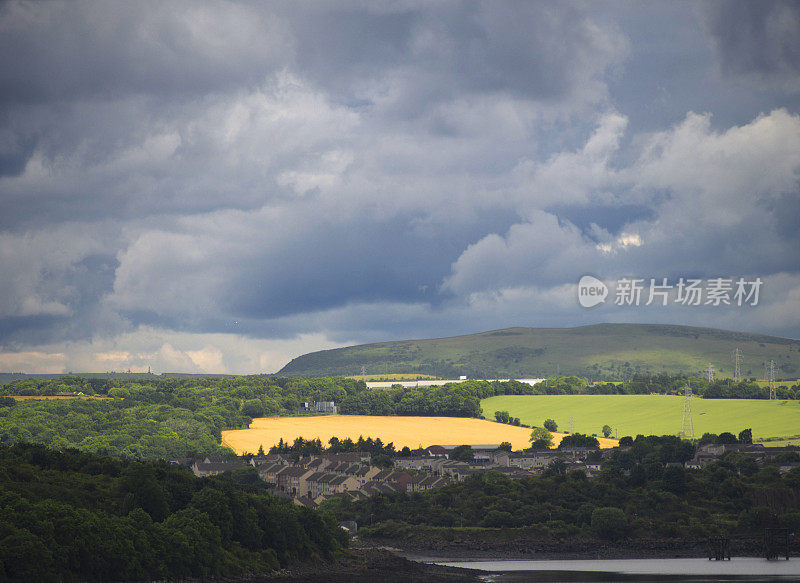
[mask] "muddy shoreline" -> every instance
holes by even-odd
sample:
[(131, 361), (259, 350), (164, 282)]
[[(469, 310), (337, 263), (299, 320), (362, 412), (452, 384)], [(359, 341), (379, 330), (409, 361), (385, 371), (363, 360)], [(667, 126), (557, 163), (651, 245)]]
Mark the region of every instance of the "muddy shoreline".
[[(543, 542), (479, 541), (460, 542), (428, 541), (424, 544), (402, 540), (362, 541), (354, 538), (347, 555), (336, 560), (297, 565), (266, 576), (258, 576), (234, 581), (287, 583), (406, 583), (410, 581), (440, 583), (472, 583), (485, 582), (489, 573), (479, 570), (430, 564), (431, 561), (616, 559), (644, 559), (707, 558), (705, 541), (665, 539), (653, 540), (620, 541), (616, 543), (602, 543), (596, 540), (582, 539)], [(493, 581), (569, 581), (598, 580), (598, 573), (562, 572), (554, 579), (555, 573), (511, 572), (490, 574)], [(731, 540), (731, 548), (733, 556), (760, 556), (761, 546), (759, 538)], [(683, 577), (665, 578), (654, 576), (652, 581), (679, 580)], [(796, 557), (799, 549), (793, 549), (792, 555)], [(627, 579), (618, 575), (616, 580)]]
[[(356, 539), (350, 544), (353, 550), (370, 548), (388, 550), (400, 556), (416, 561), (447, 560), (538, 560), (603, 559), (700, 558), (708, 557), (707, 540), (675, 539), (624, 540), (612, 543), (591, 539), (574, 538), (556, 541), (492, 541), (470, 540), (445, 541), (441, 540), (415, 541), (393, 539), (361, 541)], [(753, 537), (730, 540), (730, 553), (734, 556), (762, 556), (762, 539)], [(792, 555), (797, 556), (800, 549), (792, 548)]]
[(481, 571), (428, 564), (411, 560), (385, 549), (373, 547), (353, 548), (347, 556), (331, 562), (323, 562), (313, 565), (300, 565), (279, 571), (268, 576), (249, 579), (253, 582), (277, 583), (408, 583), (409, 581), (439, 583), (477, 583), (484, 580), (479, 576), (487, 574)]

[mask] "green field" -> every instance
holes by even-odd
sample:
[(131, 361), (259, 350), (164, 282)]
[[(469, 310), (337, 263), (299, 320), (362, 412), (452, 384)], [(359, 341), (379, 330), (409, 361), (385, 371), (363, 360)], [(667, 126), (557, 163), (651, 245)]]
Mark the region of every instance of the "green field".
[(348, 347), (305, 354), (291, 361), (277, 374), (291, 376), (358, 375), (363, 367), (369, 375), (385, 376), (394, 373), (423, 373), (451, 379), (463, 375), (478, 379), (507, 378), (543, 378), (559, 374), (584, 376), (592, 380), (620, 380), (630, 378), (633, 373), (668, 373), (703, 374), (710, 362), (718, 378), (732, 377), (734, 370), (732, 354), (736, 347), (743, 353), (742, 374), (747, 378), (764, 378), (764, 362), (775, 359), (777, 379), (796, 379), (800, 373), (800, 341), (763, 335), (675, 325), (621, 324), (600, 324), (573, 328), (514, 328), (448, 338), (388, 342)]
[[(519, 417), (522, 423), (541, 426), (545, 418), (552, 418), (557, 422), (559, 430), (570, 430), (570, 417), (574, 418), (574, 430), (581, 433), (600, 434), (603, 425), (611, 425), (615, 437), (642, 435), (677, 435), (682, 429), (684, 397), (661, 395), (558, 395), (554, 396), (499, 396), (481, 400), (484, 417), (493, 420), (495, 410), (508, 411), (513, 417)], [(711, 399), (693, 398), (691, 404), (695, 438), (706, 432), (717, 433), (728, 431), (736, 434), (744, 429), (751, 427), (754, 439), (772, 437), (797, 436), (800, 432), (800, 403), (796, 401), (779, 401), (732, 399)]]

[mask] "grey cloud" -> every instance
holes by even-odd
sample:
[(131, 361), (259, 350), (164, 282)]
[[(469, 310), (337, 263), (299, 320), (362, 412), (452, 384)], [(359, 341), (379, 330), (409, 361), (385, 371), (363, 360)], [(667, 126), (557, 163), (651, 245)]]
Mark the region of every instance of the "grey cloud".
[(117, 314), (104, 309), (100, 299), (112, 289), (116, 266), (115, 258), (106, 251), (119, 244), (114, 232), (117, 225), (82, 223), (67, 223), (54, 229), (20, 235), (0, 233), (0, 271), (7, 275), (0, 280), (0, 347), (23, 346), (32, 342), (42, 343), (87, 338), (101, 329), (108, 333), (117, 332), (125, 328), (125, 324)]
[[(220, 208), (253, 209), (287, 195), (285, 176), (328, 149), (357, 147), (368, 153), (379, 140), (395, 135), (404, 142), (419, 142), (418, 153), (427, 150), (426, 138), (441, 132), (480, 139), (488, 132), (511, 129), (491, 160), (473, 147), (451, 144), (454, 153), (461, 148), (462, 165), (510, 163), (515, 149), (529, 141), (531, 120), (542, 115), (527, 100), (555, 101), (587, 94), (594, 100), (607, 66), (620, 58), (620, 35), (596, 25), (575, 6), (504, 4), (405, 5), (398, 8), (307, 4), (187, 3), (57, 3), (9, 2), (0, 7), (0, 46), (7, 57), (0, 73), (0, 227), (18, 229), (66, 220), (135, 219), (154, 215), (205, 212)], [(352, 108), (337, 101), (337, 83), (349, 90), (364, 88), (369, 99), (390, 95), (389, 101), (373, 108)], [(422, 121), (415, 128), (397, 120), (400, 111)]]
[(291, 55), (291, 39), (285, 35), (285, 28), (272, 14), (245, 3), (145, 2), (132, 3), (116, 1), (99, 4), (83, 0), (72, 2), (7, 2), (0, 6), (0, 51), (4, 56), (4, 64), (0, 71), (0, 102), (9, 103), (71, 100), (79, 96), (186, 93), (203, 94), (259, 82)]
[(702, 4), (707, 26), (713, 40), (723, 73), (751, 79), (755, 82), (794, 92), (800, 91), (800, 4), (791, 0), (767, 0), (756, 2), (744, 0), (725, 0)]
[(359, 119), (345, 108), (331, 106), (325, 98), (289, 76), (277, 75), (251, 91), (215, 96), (181, 106), (169, 105), (150, 98), (133, 98), (120, 101), (93, 103), (80, 101), (42, 112), (38, 106), (20, 113), (15, 123), (39, 134), (37, 149), (25, 173), (0, 179), (0, 226), (10, 228), (71, 220), (97, 220), (107, 217), (135, 220), (162, 214), (189, 214), (221, 208), (255, 208), (288, 194), (276, 180), (282, 172), (310, 157), (317, 157), (338, 142), (347, 141), (349, 133)]
[(597, 25), (578, 5), (541, 2), (460, 2), (444, 4), (399, 4), (394, 10), (330, 10), (327, 5), (316, 9), (283, 10), (282, 14), (290, 22), (297, 41), (297, 64), (300, 71), (323, 85), (346, 102), (373, 105), (406, 121), (418, 116), (434, 105), (471, 94), (511, 94), (521, 98), (550, 102), (574, 98), (595, 101), (604, 97), (600, 82), (608, 67), (622, 59), (626, 48), (624, 38), (615, 30)]
[[(207, 95), (235, 93), (244, 88), (256, 88), (292, 60), (292, 39), (286, 28), (274, 14), (245, 3), (147, 2), (40, 2), (12, 1), (0, 4), (0, 53), (5, 57), (0, 72), (0, 175), (18, 175), (37, 150), (49, 159), (79, 153), (88, 158), (115, 149), (135, 131), (136, 125), (149, 120), (180, 115), (181, 107)], [(131, 100), (140, 100), (138, 113), (131, 112)], [(98, 135), (87, 136), (89, 127)]]
[(387, 218), (346, 215), (336, 217), (313, 211), (314, 204), (292, 208), (254, 212), (227, 212), (185, 219), (168, 230), (150, 230), (139, 233), (119, 255), (113, 293), (106, 300), (111, 306), (122, 311), (135, 322), (156, 324), (159, 319), (174, 318), (207, 331), (223, 331), (231, 320), (241, 321), (241, 327), (256, 335), (272, 331), (271, 323), (260, 327), (257, 322), (268, 322), (299, 313), (335, 309), (352, 303), (397, 302), (436, 304), (442, 301), (436, 292), (439, 280), (469, 241), (484, 234), (487, 229), (507, 228), (516, 218), (495, 210), (479, 217), (456, 217), (448, 224), (441, 224), (434, 230), (419, 230), (415, 214), (397, 213)]

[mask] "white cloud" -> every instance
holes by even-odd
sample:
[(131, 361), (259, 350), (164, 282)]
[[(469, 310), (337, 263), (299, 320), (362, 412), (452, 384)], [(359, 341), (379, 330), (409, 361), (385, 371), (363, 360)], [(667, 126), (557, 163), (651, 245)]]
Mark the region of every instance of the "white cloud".
[(521, 205), (542, 210), (552, 205), (580, 205), (592, 202), (613, 203), (619, 199), (611, 193), (620, 183), (615, 170), (611, 165), (613, 158), (617, 155), (628, 121), (626, 117), (615, 112), (603, 114), (599, 120), (596, 129), (581, 148), (574, 152), (560, 152), (553, 155), (545, 162), (540, 163), (525, 159), (514, 170), (514, 177), (519, 185), (519, 196), (525, 200)]
[[(708, 116), (689, 114), (683, 122), (646, 140), (641, 156), (633, 164), (616, 170), (611, 165), (625, 126), (624, 117), (605, 118), (580, 152), (555, 155), (546, 163), (535, 168), (531, 175), (536, 191), (543, 191), (546, 202), (587, 203), (591, 195), (613, 184), (637, 192), (637, 199), (651, 208), (654, 217), (628, 223), (615, 235), (595, 225), (586, 232), (552, 214), (533, 209), (527, 222), (512, 226), (504, 236), (490, 234), (466, 249), (452, 267), (452, 274), (444, 280), (444, 289), (458, 293), (541, 282), (552, 283), (572, 280), (589, 271), (615, 277), (623, 275), (662, 276), (691, 273), (712, 276), (778, 271), (797, 266), (793, 254), (786, 249), (787, 234), (779, 231), (780, 213), (775, 207), (787, 196), (796, 201), (800, 190), (800, 117), (778, 109), (747, 124), (718, 133), (711, 129)], [(600, 237), (596, 243), (589, 237)]]

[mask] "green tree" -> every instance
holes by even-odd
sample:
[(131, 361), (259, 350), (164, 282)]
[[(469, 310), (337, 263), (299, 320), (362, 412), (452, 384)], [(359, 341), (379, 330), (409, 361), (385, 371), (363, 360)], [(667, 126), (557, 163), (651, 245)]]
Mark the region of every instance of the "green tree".
[(738, 439), (739, 443), (746, 444), (752, 444), (752, 431), (749, 427), (738, 434)]
[(552, 419), (546, 419), (543, 424), (544, 428), (551, 432), (557, 432), (558, 428), (557, 423)]
[(558, 446), (561, 449), (568, 447), (588, 447), (599, 448), (599, 442), (596, 437), (577, 433), (564, 436)]
[(604, 437), (608, 438), (611, 436), (612, 432), (612, 428), (608, 425), (607, 424), (602, 427), (602, 432)]
[(244, 402), (241, 408), (241, 413), (246, 416), (254, 418), (256, 417), (260, 417), (264, 415), (264, 405), (260, 399), (252, 399)]
[(460, 445), (452, 450), (449, 456), (449, 459), (459, 461), (469, 462), (474, 460), (474, 452), (470, 445)]
[(547, 449), (553, 445), (552, 433), (545, 428), (541, 427), (537, 427), (532, 430), (530, 437), (531, 446), (533, 449), (540, 450)]

